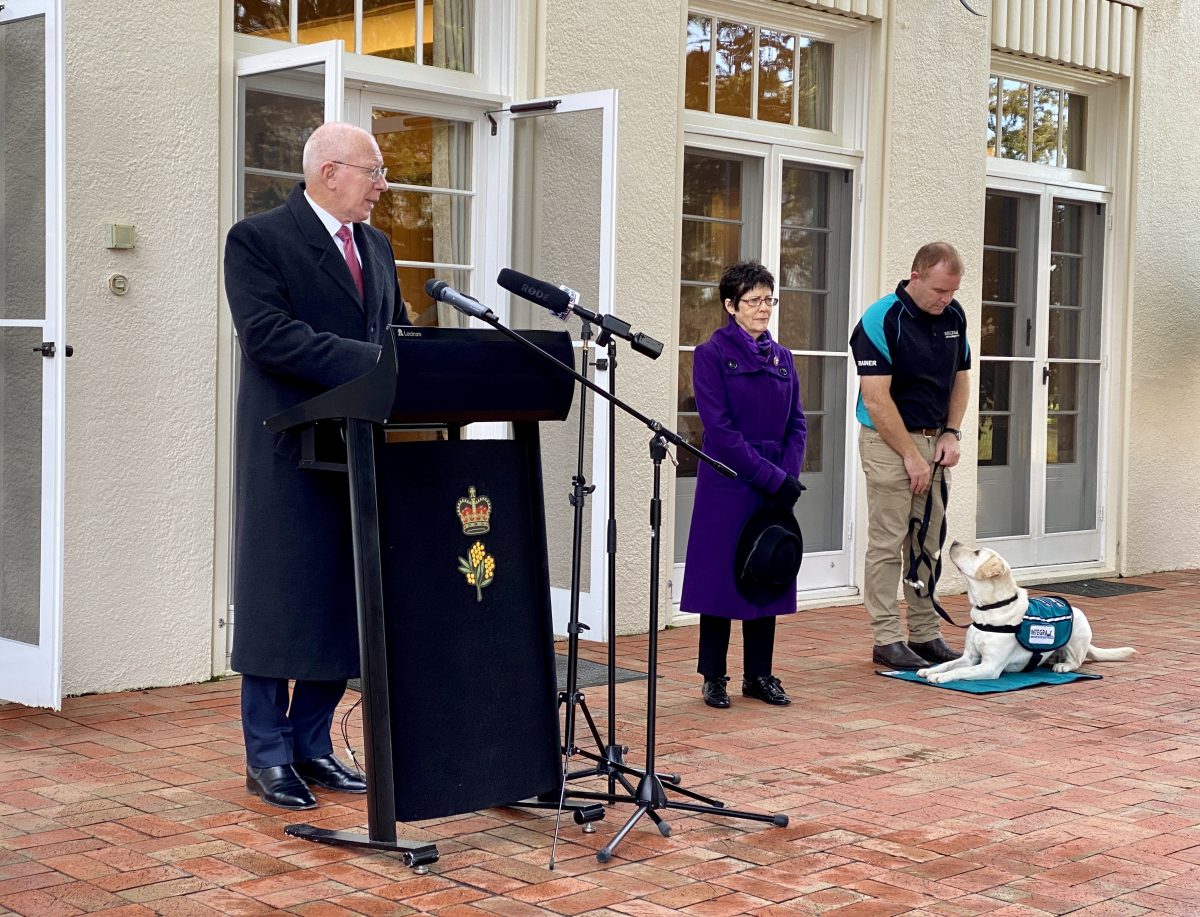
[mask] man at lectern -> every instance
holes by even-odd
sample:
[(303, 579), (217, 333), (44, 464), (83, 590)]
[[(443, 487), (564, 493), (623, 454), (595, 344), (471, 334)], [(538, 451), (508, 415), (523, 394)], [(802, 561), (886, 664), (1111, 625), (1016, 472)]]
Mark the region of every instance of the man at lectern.
[(238, 222), (228, 233), (224, 258), (225, 287), (242, 354), (235, 429), (235, 561), (232, 591), (236, 618), (231, 666), (242, 674), (241, 709), (247, 760), (246, 789), (274, 807), (305, 810), (318, 804), (309, 786), (363, 794), (366, 781), (334, 756), (329, 731), (348, 678), (358, 676), (359, 660), (349, 500), (344, 476), (299, 469), (299, 433), (269, 434), (264, 419), (369, 371), (377, 361), (388, 323), (408, 324), (388, 236), (364, 222), (387, 185), (383, 158), (372, 134), (346, 123), (326, 123), (313, 131), (303, 150), (304, 181), (292, 190), (284, 205)]

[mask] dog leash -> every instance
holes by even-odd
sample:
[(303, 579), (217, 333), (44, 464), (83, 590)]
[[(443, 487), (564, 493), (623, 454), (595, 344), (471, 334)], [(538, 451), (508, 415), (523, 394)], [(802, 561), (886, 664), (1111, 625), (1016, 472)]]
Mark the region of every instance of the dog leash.
[[(934, 462), (929, 491), (921, 520), (914, 517), (910, 518), (908, 537), (909, 541), (909, 566), (906, 582), (914, 591), (919, 598), (929, 598), (933, 608), (940, 617), (952, 626), (965, 629), (970, 626), (956, 623), (939, 603), (936, 597), (936, 586), (942, 571), (942, 551), (947, 533), (948, 487), (945, 476), (945, 467), (940, 463)], [(939, 487), (943, 510), (938, 541), (936, 561), (931, 557), (925, 545), (929, 533), (934, 495), (933, 484), (940, 468), (942, 473)], [(927, 595), (922, 592), (925, 587), (920, 575), (922, 566), (929, 570)]]

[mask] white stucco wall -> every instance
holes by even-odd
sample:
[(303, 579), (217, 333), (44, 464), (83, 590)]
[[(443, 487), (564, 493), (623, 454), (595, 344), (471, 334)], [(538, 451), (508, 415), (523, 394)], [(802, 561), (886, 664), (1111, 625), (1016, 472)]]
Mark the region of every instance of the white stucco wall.
[(1200, 566), (1200, 348), (1200, 160), (1197, 156), (1194, 101), (1200, 66), (1194, 51), (1200, 41), (1200, 24), (1194, 4), (1155, 1), (1142, 10), (1142, 42), (1134, 117), (1136, 145), (1132, 282), (1128, 475), (1123, 573), (1131, 574)]
[[(218, 261), (218, 4), (171, 1), (154, 7), (155, 29), (147, 30), (147, 7), (137, 4), (70, 3), (66, 5), (67, 117), (67, 333), (76, 351), (67, 367), (67, 456), (63, 689), (66, 695), (203, 680), (210, 675), (213, 533), (215, 355)], [(132, 251), (107, 251), (103, 226), (109, 222), (134, 223), (138, 246)], [(128, 276), (131, 291), (122, 298), (107, 292), (107, 276), (115, 271)]]
[[(630, 24), (629, 28), (597, 27), (596, 7), (571, 0), (545, 0), (543, 83), (532, 88), (535, 95), (615, 88), (619, 89), (617, 242), (615, 313), (638, 330), (667, 343), (675, 337), (673, 306), (678, 294), (678, 186), (681, 155), (679, 58), (685, 6), (678, 0), (613, 0), (603, 6), (602, 24)], [(617, 419), (616, 470), (619, 574), (618, 633), (645, 631), (649, 598), (650, 533), (648, 523), (652, 470), (648, 449), (649, 431), (637, 421), (623, 415)], [(660, 359), (652, 361), (619, 344), (618, 393), (645, 414), (669, 424), (675, 399), (674, 359), (668, 345)], [(672, 477), (667, 460), (663, 467), (663, 519), (659, 605), (660, 621), (666, 623), (671, 605), (667, 587), (671, 565), (670, 496)]]
[[(883, 40), (878, 49), (877, 72), (873, 75), (872, 128), (868, 149), (870, 176), (867, 199), (880, 202), (871, 217), (878, 241), (868, 240), (867, 256), (876, 251), (878, 263), (864, 269), (864, 306), (890, 291), (909, 274), (914, 254), (923, 243), (939, 239), (955, 245), (963, 256), (965, 271), (957, 298), (967, 313), (972, 354), (978, 354), (979, 338), (981, 253), (983, 236), (985, 167), (983, 114), (986, 110), (990, 49), (987, 20), (970, 15), (960, 5), (919, 0), (892, 0), (881, 28)], [(960, 472), (953, 474), (947, 540), (970, 541), (974, 539), (976, 494), (974, 468), (976, 451), (978, 363), (974, 360), (968, 413), (964, 421)], [(857, 566), (860, 583), (866, 528), (865, 484), (860, 471)], [(947, 592), (962, 588), (951, 565), (946, 565), (940, 591)]]

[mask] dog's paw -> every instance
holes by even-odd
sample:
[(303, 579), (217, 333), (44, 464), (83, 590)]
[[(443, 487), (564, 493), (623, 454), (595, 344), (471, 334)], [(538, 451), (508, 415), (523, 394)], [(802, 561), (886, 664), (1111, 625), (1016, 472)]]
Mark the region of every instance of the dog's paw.
[(1079, 667), (1067, 662), (1062, 662), (1060, 663), (1056, 663), (1051, 666), (1052, 670), (1057, 673), (1068, 673), (1074, 671)]
[(928, 679), (930, 674), (931, 670), (930, 668), (926, 668), (922, 669), (918, 669), (916, 672), (917, 677)]
[(949, 673), (930, 672), (926, 677), (929, 682), (933, 684), (940, 684), (950, 679)]

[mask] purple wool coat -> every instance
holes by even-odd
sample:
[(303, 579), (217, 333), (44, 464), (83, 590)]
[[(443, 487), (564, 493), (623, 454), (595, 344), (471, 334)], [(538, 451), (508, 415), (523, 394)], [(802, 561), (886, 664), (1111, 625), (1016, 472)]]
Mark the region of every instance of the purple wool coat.
[(743, 523), (783, 481), (787, 474), (799, 477), (805, 451), (806, 425), (792, 353), (771, 340), (771, 354), (765, 365), (750, 337), (731, 320), (694, 352), (693, 384), (698, 410), (704, 428), (703, 451), (736, 471), (737, 479), (726, 479), (701, 460), (699, 465), (681, 601), (682, 611), (743, 620), (792, 613), (797, 609), (793, 591), (766, 605), (754, 605), (739, 595), (734, 580), (734, 551)]

